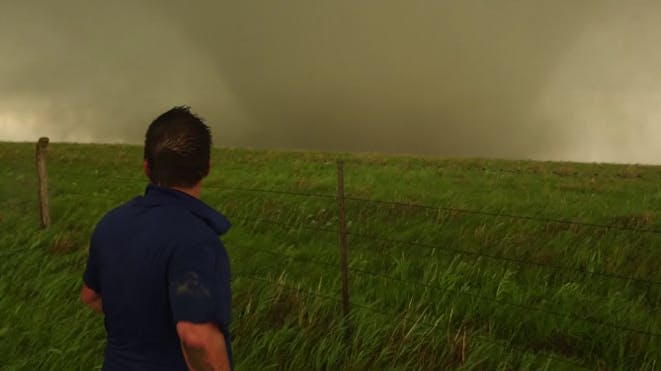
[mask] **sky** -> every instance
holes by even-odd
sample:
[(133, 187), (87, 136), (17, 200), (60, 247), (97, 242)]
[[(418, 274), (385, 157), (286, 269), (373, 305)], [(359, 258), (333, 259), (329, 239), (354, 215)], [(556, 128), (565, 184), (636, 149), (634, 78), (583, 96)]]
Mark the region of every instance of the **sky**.
[(155, 116), (175, 105), (189, 105), (210, 124), (217, 146), (395, 153), (444, 157), (472, 157), (661, 164), (661, 68), (661, 2), (604, 0), (472, 0), (192, 1), (154, 0), (132, 1), (62, 0), (55, 2), (28, 0), (0, 0), (0, 141), (34, 141), (44, 135), (55, 141), (119, 143), (142, 143), (146, 127)]

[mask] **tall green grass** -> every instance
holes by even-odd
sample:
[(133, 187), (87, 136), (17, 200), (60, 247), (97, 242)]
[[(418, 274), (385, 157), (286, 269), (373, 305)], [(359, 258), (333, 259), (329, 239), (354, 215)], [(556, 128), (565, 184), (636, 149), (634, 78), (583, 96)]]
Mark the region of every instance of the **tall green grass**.
[[(224, 239), (232, 261), (234, 304), (233, 338), (238, 369), (464, 369), (574, 369), (657, 370), (661, 346), (657, 334), (661, 333), (660, 285), (643, 281), (661, 282), (661, 234), (628, 230), (661, 230), (661, 167), (468, 159), (449, 160), (363, 155), (219, 149), (214, 152), (212, 173), (205, 182), (202, 199), (226, 214), (236, 225)], [(39, 230), (33, 144), (0, 144), (0, 360), (0, 370), (71, 369), (98, 369), (103, 359), (104, 335), (102, 320), (77, 302), (90, 234), (97, 220), (109, 209), (144, 191), (140, 146), (51, 144), (48, 160), (53, 227)], [(343, 319), (337, 234), (338, 214), (335, 199), (243, 190), (256, 189), (335, 195), (337, 158), (344, 159), (347, 197), (439, 206), (451, 209), (418, 208), (404, 205), (347, 200), (351, 316)], [(626, 230), (466, 213), (455, 209), (578, 221), (622, 227)]]

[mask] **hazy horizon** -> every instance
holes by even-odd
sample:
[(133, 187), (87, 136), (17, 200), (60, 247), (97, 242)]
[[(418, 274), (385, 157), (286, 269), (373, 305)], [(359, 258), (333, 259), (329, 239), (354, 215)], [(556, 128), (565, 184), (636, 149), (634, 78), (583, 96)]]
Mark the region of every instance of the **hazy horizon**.
[(107, 3), (66, 0), (56, 3), (12, 0), (0, 3), (0, 141), (35, 141), (42, 135), (54, 141), (141, 144), (146, 127), (155, 116), (174, 105), (189, 105), (211, 124), (217, 146), (399, 154), (444, 157), (498, 158), (621, 163), (661, 164), (661, 124), (661, 77), (658, 71), (661, 53), (656, 45), (661, 36), (661, 3), (646, 1), (591, 0), (582, 2), (541, 0), (533, 2), (469, 0), (459, 2), (399, 1), (267, 2), (198, 2), (181, 6), (175, 1), (115, 2)]

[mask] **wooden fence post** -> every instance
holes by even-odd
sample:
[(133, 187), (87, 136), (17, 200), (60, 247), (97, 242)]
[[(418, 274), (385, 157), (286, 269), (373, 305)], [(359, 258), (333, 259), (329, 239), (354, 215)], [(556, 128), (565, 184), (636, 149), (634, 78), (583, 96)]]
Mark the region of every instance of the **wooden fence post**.
[(337, 164), (338, 185), (337, 192), (337, 197), (339, 209), (339, 236), (341, 252), (342, 291), (343, 297), (343, 308), (345, 319), (349, 316), (350, 312), (349, 289), (348, 279), (347, 244), (347, 238), (345, 212), (344, 178), (344, 162), (338, 159)]
[(48, 200), (48, 177), (46, 165), (46, 159), (47, 149), (49, 142), (49, 138), (43, 137), (39, 139), (36, 148), (36, 158), (39, 183), (39, 199), (41, 220), (41, 228), (48, 228), (51, 223)]

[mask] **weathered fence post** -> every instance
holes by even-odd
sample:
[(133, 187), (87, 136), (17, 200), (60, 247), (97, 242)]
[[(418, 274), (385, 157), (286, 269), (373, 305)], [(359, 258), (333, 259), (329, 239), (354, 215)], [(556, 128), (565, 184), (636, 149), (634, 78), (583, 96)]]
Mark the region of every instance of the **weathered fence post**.
[(347, 238), (345, 212), (344, 178), (344, 165), (343, 161), (339, 160), (337, 162), (337, 168), (338, 182), (337, 195), (339, 214), (339, 236), (341, 252), (342, 291), (343, 297), (343, 306), (345, 319), (349, 316), (350, 312), (349, 289), (348, 281), (347, 242)]
[(43, 137), (39, 139), (36, 148), (36, 158), (39, 183), (39, 198), (41, 221), (41, 228), (48, 228), (51, 223), (48, 201), (48, 177), (46, 165), (46, 159), (47, 149), (49, 142), (49, 138)]

